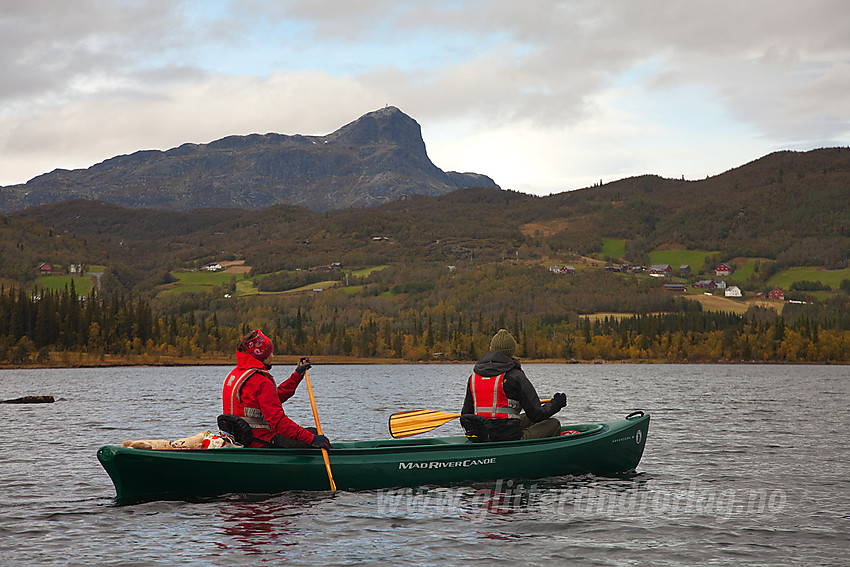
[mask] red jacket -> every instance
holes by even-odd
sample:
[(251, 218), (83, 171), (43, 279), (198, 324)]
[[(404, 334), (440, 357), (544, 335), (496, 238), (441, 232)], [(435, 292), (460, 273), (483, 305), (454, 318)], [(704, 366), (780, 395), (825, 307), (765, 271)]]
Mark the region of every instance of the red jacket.
[[(236, 351), (237, 365), (227, 377), (223, 391), (223, 413), (230, 413), (244, 417), (244, 408), (259, 408), (265, 421), (269, 423), (269, 428), (253, 428), (253, 436), (269, 442), (276, 434), (302, 441), (308, 444), (312, 442), (314, 434), (298, 425), (285, 414), (281, 404), (293, 396), (303, 377), (295, 372), (285, 381), (276, 387), (273, 379), (266, 369), (264, 364), (249, 354)], [(245, 381), (240, 389), (236, 401), (229, 393), (233, 382), (250, 369), (257, 369)], [(252, 443), (250, 447), (261, 447), (260, 443)], [(232, 408), (230, 400), (234, 400)]]

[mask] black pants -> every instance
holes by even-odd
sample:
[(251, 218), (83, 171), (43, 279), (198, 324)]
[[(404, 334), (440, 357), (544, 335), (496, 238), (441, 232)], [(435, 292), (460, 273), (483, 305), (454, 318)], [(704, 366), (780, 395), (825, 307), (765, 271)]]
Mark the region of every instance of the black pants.
[[(279, 434), (276, 434), (271, 441), (273, 448), (309, 448), (311, 444), (303, 442), (297, 439), (285, 437)], [(313, 427), (308, 427), (307, 430), (317, 435), (317, 429)]]

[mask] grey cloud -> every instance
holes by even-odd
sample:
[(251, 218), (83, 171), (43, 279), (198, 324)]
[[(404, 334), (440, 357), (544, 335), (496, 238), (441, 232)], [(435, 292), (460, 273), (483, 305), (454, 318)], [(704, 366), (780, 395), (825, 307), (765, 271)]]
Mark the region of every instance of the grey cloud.
[(14, 5), (14, 10), (3, 9), (0, 24), (0, 100), (13, 100), (19, 97), (61, 92), (75, 81), (107, 75), (124, 76), (139, 66), (142, 58), (177, 47), (187, 41), (192, 33), (179, 29), (182, 24), (175, 14), (176, 2), (133, 3), (96, 0), (79, 0), (72, 2), (42, 1), (24, 3), (6, 2)]
[[(789, 130), (803, 134), (800, 126), (809, 119), (811, 129), (818, 130), (818, 100), (832, 96), (831, 88), (818, 92), (818, 80), (835, 72), (833, 60), (850, 60), (850, 12), (842, 0), (817, 0), (804, 3), (785, 0), (709, 1), (652, 0), (643, 2), (630, 0), (522, 3), (511, 0), (482, 0), (457, 3), (436, 3), (423, 1), (320, 3), (305, 0), (286, 3), (278, 16), (295, 18), (312, 26), (316, 40), (345, 42), (362, 40), (365, 33), (389, 44), (401, 34), (434, 32), (436, 43), (444, 30), (485, 38), (483, 46), (499, 40), (496, 49), (471, 53), (455, 67), (422, 79), (414, 70), (389, 72), (385, 69), (364, 73), (362, 80), (380, 80), (380, 75), (393, 76), (386, 87), (392, 91), (416, 90), (439, 99), (451, 98), (455, 112), (486, 114), (490, 120), (528, 120), (536, 124), (571, 123), (593, 112), (592, 97), (613, 85), (625, 73), (649, 61), (659, 68), (644, 79), (643, 88), (654, 89), (698, 87), (728, 106), (729, 113), (769, 134), (787, 123)], [(803, 70), (819, 63), (824, 66), (818, 73), (806, 74)], [(805, 100), (813, 101), (807, 113)]]
[[(377, 61), (352, 61), (347, 77), (337, 77), (368, 111), (389, 101), (422, 120), (476, 120), (483, 128), (519, 123), (541, 129), (565, 129), (599, 115), (598, 98), (626, 82), (645, 96), (662, 97), (678, 90), (697, 90), (738, 121), (751, 126), (757, 136), (803, 144), (805, 140), (847, 140), (850, 116), (848, 99), (850, 52), (850, 13), (844, 0), (691, 0), (568, 0), (545, 2), (518, 2), (514, 0), (469, 0), (458, 2), (434, 2), (423, 0), (353, 0), (333, 3), (310, 0), (244, 0), (212, 12), (204, 2), (91, 0), (15, 2), (0, 0), (0, 115), (8, 144), (23, 144), (38, 128), (27, 129), (26, 121), (52, 127), (52, 118), (102, 104), (150, 103), (162, 117), (171, 96), (185, 104), (187, 91), (205, 93), (205, 85), (230, 82), (209, 80), (218, 70), (200, 68), (201, 54), (233, 46), (235, 57), (243, 57), (253, 28), (274, 29), (277, 22), (298, 23), (297, 37), (268, 36), (265, 47), (277, 51), (271, 59), (297, 56), (301, 46), (318, 45), (330, 56), (342, 60), (362, 41), (390, 51), (409, 37), (427, 38), (416, 61), (449, 60), (446, 66), (426, 69)], [(334, 108), (317, 110), (315, 96), (305, 101), (294, 91), (287, 91), (288, 101), (301, 106), (300, 115), (320, 114), (323, 128), (339, 125), (344, 104), (331, 102), (337, 92), (330, 86), (323, 104)], [(266, 97), (285, 96), (262, 81)], [(229, 78), (247, 88), (251, 76)], [(222, 92), (223, 104), (239, 105), (242, 100), (228, 100)], [(210, 116), (224, 128), (223, 116)], [(10, 126), (21, 136), (13, 139)]]

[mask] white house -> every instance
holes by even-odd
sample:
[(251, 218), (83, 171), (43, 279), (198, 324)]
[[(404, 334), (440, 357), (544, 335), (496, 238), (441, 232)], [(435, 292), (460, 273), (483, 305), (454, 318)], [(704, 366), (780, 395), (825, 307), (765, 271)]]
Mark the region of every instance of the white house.
[(737, 286), (730, 286), (725, 289), (725, 297), (736, 297), (740, 298), (742, 295), (741, 289)]

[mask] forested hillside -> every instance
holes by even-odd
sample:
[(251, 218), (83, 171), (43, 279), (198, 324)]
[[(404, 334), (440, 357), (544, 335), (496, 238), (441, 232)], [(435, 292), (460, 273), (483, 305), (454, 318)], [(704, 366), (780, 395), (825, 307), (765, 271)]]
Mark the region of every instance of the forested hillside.
[[(147, 362), (230, 353), (235, 338), (248, 327), (271, 329), (283, 352), (422, 360), (476, 358), (496, 328), (507, 327), (519, 337), (523, 357), (551, 359), (846, 361), (850, 355), (850, 326), (848, 254), (850, 247), (850, 150), (839, 148), (802, 153), (781, 152), (700, 182), (640, 177), (542, 198), (494, 188), (468, 188), (437, 197), (411, 196), (379, 207), (320, 212), (284, 204), (257, 211), (223, 209), (165, 212), (86, 201), (39, 206), (1, 218), (0, 360), (18, 364), (74, 352), (89, 361), (111, 354), (144, 357)], [(724, 261), (738, 269), (722, 283), (741, 287), (741, 300), (725, 300), (729, 312), (704, 311), (696, 281), (715, 279), (714, 266)], [(622, 273), (604, 269), (612, 264), (648, 265), (650, 256), (687, 252), (700, 263), (663, 281), (639, 270)], [(65, 280), (38, 274), (41, 263), (50, 263), (66, 278), (68, 265), (98, 266), (98, 279), (85, 275), (71, 279), (91, 292), (71, 293)], [(785, 281), (785, 302), (771, 303), (757, 298)], [(664, 290), (667, 281), (682, 283), (686, 294)], [(552, 273), (552, 266), (574, 266), (575, 274)]]

